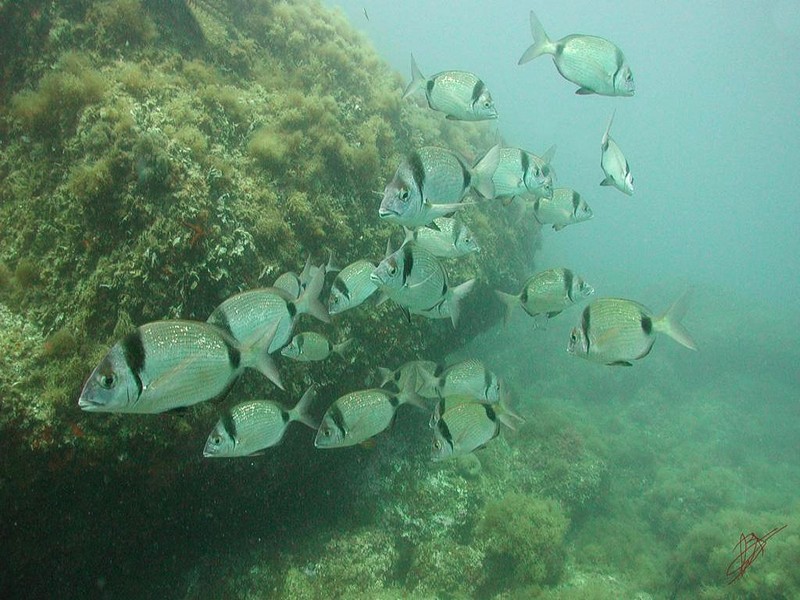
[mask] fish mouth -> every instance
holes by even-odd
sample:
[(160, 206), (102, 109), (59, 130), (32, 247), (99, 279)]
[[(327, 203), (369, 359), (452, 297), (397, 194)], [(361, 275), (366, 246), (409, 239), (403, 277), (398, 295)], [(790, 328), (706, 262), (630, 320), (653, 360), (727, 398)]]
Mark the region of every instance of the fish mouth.
[(78, 401), (78, 405), (82, 410), (89, 411), (98, 411), (103, 410), (105, 404), (85, 398), (81, 397)]
[(379, 217), (382, 218), (386, 218), (392, 216), (399, 216), (399, 212), (389, 209), (383, 208), (379, 208)]

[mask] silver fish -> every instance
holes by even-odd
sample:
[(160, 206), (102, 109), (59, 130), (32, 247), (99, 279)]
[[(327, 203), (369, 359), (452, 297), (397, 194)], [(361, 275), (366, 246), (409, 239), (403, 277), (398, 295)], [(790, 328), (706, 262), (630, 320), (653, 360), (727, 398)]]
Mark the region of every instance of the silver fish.
[(292, 271), (286, 272), (280, 275), (274, 282), (272, 287), (282, 289), (288, 293), (294, 298), (298, 298), (302, 293), (314, 279), (318, 271), (323, 270), (324, 274), (323, 279), (328, 273), (340, 271), (339, 267), (335, 267), (333, 254), (331, 251), (327, 264), (318, 267), (312, 264), (310, 254), (300, 275)]
[(337, 344), (332, 344), (324, 335), (314, 332), (303, 332), (295, 335), (289, 344), (281, 349), (281, 354), (286, 357), (302, 362), (319, 361), (326, 359), (331, 353), (337, 353), (342, 357), (353, 341), (349, 339)]
[(600, 183), (601, 186), (612, 186), (628, 195), (632, 195), (634, 190), (633, 177), (628, 163), (620, 148), (610, 136), (610, 131), (614, 116), (613, 112), (601, 143), (601, 166), (606, 177)]
[(240, 403), (225, 412), (208, 436), (202, 455), (208, 458), (223, 458), (251, 456), (278, 444), (282, 439), (290, 423), (298, 421), (315, 430), (319, 424), (306, 412), (315, 397), (315, 387), (311, 386), (292, 410), (287, 410), (278, 403), (268, 400), (256, 400)]
[(540, 224), (551, 224), (554, 230), (559, 231), (568, 225), (592, 219), (593, 213), (588, 205), (575, 190), (568, 188), (555, 188), (553, 192), (552, 198), (537, 198), (532, 205), (534, 216)]
[(521, 306), (530, 316), (545, 315), (549, 318), (556, 316), (564, 309), (594, 293), (594, 289), (579, 276), (575, 275), (570, 269), (562, 268), (553, 268), (536, 274), (527, 280), (518, 294), (514, 295), (496, 291), (497, 296), (506, 306), (505, 318), (507, 323), (515, 306)]
[(416, 384), (416, 393), (420, 396), (426, 398), (438, 398), (438, 391), (433, 387), (425, 383), (419, 372), (423, 370), (432, 376), (437, 371), (438, 365), (434, 361), (414, 360), (405, 363), (393, 371), (382, 367), (378, 368), (380, 379), (380, 387), (384, 387), (389, 384), (393, 384), (398, 389), (405, 389), (412, 383)]
[(664, 333), (680, 344), (692, 350), (698, 349), (690, 335), (680, 322), (685, 313), (688, 301), (688, 294), (683, 294), (663, 315), (655, 316), (649, 309), (634, 301), (616, 298), (601, 298), (594, 301), (584, 309), (580, 323), (572, 330), (566, 351), (574, 355), (607, 365), (631, 366), (633, 361), (644, 357), (651, 351), (657, 333)]
[(308, 313), (325, 322), (330, 321), (326, 307), (319, 302), (318, 297), (324, 282), (324, 271), (320, 270), (298, 299), (293, 298), (290, 293), (278, 288), (261, 288), (245, 291), (230, 297), (219, 305), (208, 318), (208, 322), (224, 329), (244, 348), (259, 344), (264, 335), (277, 323), (276, 333), (269, 348), (270, 353), (277, 351), (289, 341), (298, 314)]
[(331, 315), (340, 313), (360, 305), (376, 291), (377, 287), (370, 277), (376, 266), (373, 262), (365, 260), (358, 260), (344, 268), (333, 281), (328, 302), (328, 310)]
[(390, 222), (413, 228), (426, 225), (436, 218), (447, 215), (468, 205), (461, 202), (471, 188), (485, 198), (492, 198), (494, 194), (493, 175), (499, 161), (499, 146), (494, 147), (472, 168), (457, 154), (447, 149), (428, 146), (413, 152), (399, 165), (393, 178), (386, 186), (379, 210), (380, 217)]
[[(507, 397), (508, 391), (505, 383), (479, 360), (475, 359), (467, 359), (434, 374), (433, 380), (427, 382), (434, 384), (440, 397), (455, 396), (467, 396), (480, 402), (495, 403)], [(427, 380), (427, 373), (421, 373), (421, 376)]]
[(515, 429), (512, 417), (522, 420), (519, 416), (508, 410), (504, 402), (491, 405), (473, 400), (468, 396), (449, 396), (440, 400), (435, 409), (430, 425), (434, 430), (434, 437), (431, 454), (432, 460), (437, 461), (468, 454), (484, 446), (499, 434), (501, 422), (511, 429)]
[(140, 326), (114, 345), (93, 372), (83, 387), (78, 403), (83, 410), (93, 412), (142, 413), (158, 413), (175, 408), (188, 406), (223, 395), (235, 381), (244, 368), (256, 368), (280, 387), (280, 378), (266, 350), (275, 333), (275, 326), (263, 338), (260, 344), (243, 350), (225, 331), (207, 323), (178, 320), (153, 322)]
[(433, 226), (420, 227), (415, 230), (406, 229), (406, 237), (405, 242), (414, 242), (418, 246), (427, 250), (435, 256), (443, 258), (454, 258), (463, 256), (473, 252), (480, 252), (480, 247), (468, 227), (459, 218), (440, 217), (433, 220)]
[(431, 109), (445, 113), (448, 120), (478, 121), (497, 118), (497, 112), (490, 93), (483, 81), (472, 73), (463, 71), (444, 71), (427, 78), (421, 73), (412, 55), (411, 60), (412, 80), (406, 88), (403, 95), (404, 99), (421, 89), (425, 91), (428, 104)]
[(328, 409), (324, 415), (314, 443), (317, 448), (337, 448), (355, 445), (363, 442), (383, 431), (392, 423), (399, 405), (409, 403), (425, 408), (424, 402), (413, 392), (415, 381), (410, 381), (409, 387), (396, 394), (384, 389), (371, 389), (352, 392), (338, 398)]
[(556, 150), (554, 145), (541, 157), (519, 148), (505, 147), (500, 149), (500, 159), (492, 177), (495, 190), (495, 198), (502, 200), (506, 204), (510, 203), (515, 197), (552, 197), (553, 183), (553, 171), (550, 165)]
[(543, 54), (551, 54), (557, 69), (564, 78), (580, 87), (575, 93), (582, 95), (595, 94), (611, 96), (634, 96), (635, 86), (632, 72), (621, 50), (611, 42), (601, 37), (574, 34), (552, 42), (535, 14), (532, 10), (530, 16), (531, 31), (534, 42), (525, 52), (519, 60), (518, 64), (523, 64)]
[(473, 278), (455, 287), (448, 286), (443, 296), (434, 305), (427, 308), (407, 308), (409, 314), (417, 314), (430, 319), (450, 319), (454, 328), (458, 326), (458, 322), (460, 318), (460, 310), (461, 302), (465, 296), (469, 294), (477, 281)]

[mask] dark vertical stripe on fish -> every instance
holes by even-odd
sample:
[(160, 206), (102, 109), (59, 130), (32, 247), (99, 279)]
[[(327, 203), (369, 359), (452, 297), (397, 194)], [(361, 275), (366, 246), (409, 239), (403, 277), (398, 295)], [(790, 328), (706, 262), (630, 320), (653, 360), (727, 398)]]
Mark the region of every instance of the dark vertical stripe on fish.
[(122, 346), (126, 362), (135, 380), (137, 387), (139, 397), (142, 393), (143, 389), (143, 384), (141, 378), (141, 373), (144, 369), (146, 358), (146, 353), (141, 335), (141, 330), (137, 328), (123, 339)]
[(489, 399), (489, 391), (492, 386), (493, 379), (493, 375), (489, 370), (484, 367), (484, 391), (483, 393), (484, 399)]
[(423, 190), (425, 183), (425, 172), (421, 157), (418, 152), (415, 151), (410, 154), (408, 159), (412, 174), (413, 180), (422, 200), (425, 200)]
[(572, 198), (573, 212), (573, 216), (575, 217), (577, 216), (577, 212), (580, 204), (580, 194), (574, 191), (573, 192)]
[(471, 99), (471, 105), (474, 106), (480, 98), (483, 93), (485, 89), (485, 85), (479, 78), (475, 84), (473, 88)]
[(403, 264), (402, 283), (404, 286), (411, 273), (414, 263), (412, 247), (409, 243), (403, 246)]
[(389, 395), (388, 396), (388, 400), (391, 406), (396, 409), (399, 405), (400, 401), (397, 395), (391, 394)]
[(225, 310), (218, 310), (220, 309), (214, 311), (208, 321), (224, 330), (227, 333), (232, 336), (233, 336), (229, 321), (228, 316)]
[(652, 319), (646, 315), (641, 315), (641, 325), (642, 329), (647, 336), (651, 335), (653, 327)]
[(487, 404), (482, 404), (485, 410), (487, 417), (493, 422), (495, 422), (497, 417), (496, 412), (492, 407), (491, 405)]
[(350, 300), (350, 291), (347, 285), (343, 279), (338, 277), (333, 281), (332, 287), (337, 290), (340, 294), (348, 300)]
[(520, 158), (521, 170), (523, 178), (523, 183), (530, 168), (530, 158), (528, 154), (520, 149)]
[(331, 419), (338, 430), (340, 435), (342, 439), (346, 439), (347, 431), (346, 426), (344, 420), (344, 416), (339, 405), (335, 403), (330, 409), (330, 413)]
[(230, 364), (233, 370), (238, 370), (240, 366), (241, 360), (241, 353), (239, 349), (232, 343), (228, 339), (224, 339), (228, 355), (229, 364)]
[(440, 433), (452, 450), (453, 448), (453, 442), (452, 435), (442, 415), (442, 418), (439, 419), (436, 425)]
[(574, 276), (570, 269), (563, 269), (564, 289), (566, 296), (569, 300), (574, 302), (572, 295), (572, 289)]
[(586, 352), (588, 353), (591, 344), (589, 336), (590, 326), (590, 312), (591, 304), (584, 309), (582, 314), (581, 329), (583, 332), (586, 344)]
[(289, 315), (291, 319), (294, 319), (297, 313), (297, 309), (295, 304), (292, 302), (287, 302), (286, 305)]
[(224, 411), (221, 417), (221, 421), (224, 429), (230, 437), (235, 443), (237, 440), (237, 430), (235, 422), (232, 415), (229, 411)]

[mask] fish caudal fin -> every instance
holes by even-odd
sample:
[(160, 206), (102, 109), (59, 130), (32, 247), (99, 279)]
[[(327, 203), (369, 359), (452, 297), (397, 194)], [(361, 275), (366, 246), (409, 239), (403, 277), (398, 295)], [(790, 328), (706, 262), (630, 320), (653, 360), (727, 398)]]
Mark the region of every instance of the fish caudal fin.
[(318, 270), (306, 288), (297, 300), (295, 304), (298, 313), (304, 313), (309, 314), (326, 323), (330, 323), (330, 316), (326, 306), (319, 300), (319, 296), (322, 290), (326, 274), (324, 266)]
[(412, 80), (405, 89), (402, 98), (405, 99), (423, 87), (427, 79), (421, 72), (418, 67), (412, 53), (411, 59)]
[(509, 294), (495, 289), (495, 293), (500, 301), (502, 301), (505, 306), (504, 321), (504, 325), (507, 325), (510, 320), (514, 310), (514, 308), (520, 304), (520, 300), (518, 295)]
[(289, 417), (291, 421), (298, 421), (313, 429), (317, 429), (320, 423), (310, 415), (308, 411), (312, 403), (316, 397), (316, 385), (312, 384), (307, 390), (291, 411), (289, 411)]
[(476, 280), (473, 278), (451, 289), (452, 296), (449, 298), (450, 308), (450, 316), (454, 328), (456, 328), (460, 315), (460, 304), (464, 297), (471, 292)]
[(604, 150), (607, 145), (610, 135), (610, 130), (612, 126), (615, 115), (616, 109), (613, 111), (602, 139), (601, 146)]
[(269, 349), (276, 334), (280, 321), (277, 319), (260, 339), (248, 348), (241, 348), (244, 366), (254, 368), (258, 370), (277, 386), (281, 389), (284, 389), (279, 372), (276, 367), (269, 354)]
[(333, 344), (332, 351), (344, 358), (346, 353), (351, 346), (353, 342), (352, 337), (351, 339), (347, 339), (337, 344)]
[(394, 371), (390, 369), (383, 367), (378, 367), (378, 381), (379, 379), (378, 387), (383, 387), (389, 382), (393, 380), (394, 376)]
[(691, 294), (691, 290), (688, 290), (676, 300), (664, 314), (654, 320), (653, 324), (655, 330), (664, 333), (683, 346), (694, 351), (698, 349), (692, 337), (682, 324), (681, 321), (686, 312)]
[(524, 53), (518, 61), (519, 65), (523, 64), (532, 60), (543, 54), (554, 54), (556, 48), (546, 33), (541, 23), (535, 13), (531, 10), (530, 15), (531, 32), (534, 42)]
[(501, 146), (497, 144), (487, 151), (485, 155), (475, 164), (472, 170), (472, 186), (484, 199), (492, 199), (495, 195), (495, 186), (493, 180), (494, 174), (498, 167), (501, 156)]

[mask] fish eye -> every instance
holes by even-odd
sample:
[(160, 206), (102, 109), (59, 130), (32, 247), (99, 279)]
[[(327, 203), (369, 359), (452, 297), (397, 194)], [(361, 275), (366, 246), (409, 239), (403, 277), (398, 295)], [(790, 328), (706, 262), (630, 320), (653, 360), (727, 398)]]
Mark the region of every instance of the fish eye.
[(409, 197), (409, 193), (408, 189), (402, 189), (400, 193), (400, 199), (404, 201), (407, 201)]
[(221, 445), (222, 441), (221, 437), (220, 436), (216, 436), (211, 439), (213, 445), (217, 446)]
[(332, 432), (330, 428), (328, 427), (326, 427), (321, 430), (324, 437), (329, 438), (332, 434)]
[(116, 379), (113, 373), (108, 374), (103, 374), (99, 375), (98, 380), (99, 384), (105, 389), (109, 389), (113, 388)]
[(395, 275), (397, 271), (397, 267), (395, 266), (390, 266), (388, 270), (391, 277)]
[(439, 440), (435, 440), (433, 444), (433, 448), (436, 450), (440, 450), (441, 448), (441, 443)]

